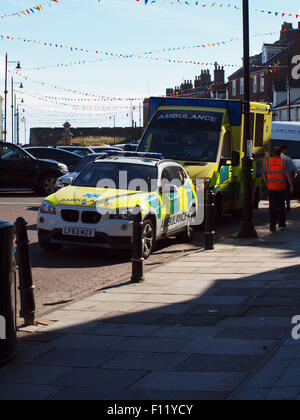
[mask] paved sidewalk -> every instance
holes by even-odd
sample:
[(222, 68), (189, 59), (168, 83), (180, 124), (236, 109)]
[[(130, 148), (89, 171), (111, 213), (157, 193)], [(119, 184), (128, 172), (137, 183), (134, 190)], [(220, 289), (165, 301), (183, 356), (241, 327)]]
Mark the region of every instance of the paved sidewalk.
[(169, 264), (153, 267), (143, 284), (128, 283), (113, 285), (47, 316), (48, 326), (43, 326), (19, 340), (18, 357), (14, 363), (0, 369), (0, 399), (32, 399), (167, 400), (276, 399), (299, 397), (300, 383), (300, 343), (290, 339), (292, 317), (300, 314), (300, 222), (293, 221), (289, 230), (271, 235), (262, 229), (258, 240), (247, 241), (228, 239), (217, 245), (214, 251), (194, 253)]

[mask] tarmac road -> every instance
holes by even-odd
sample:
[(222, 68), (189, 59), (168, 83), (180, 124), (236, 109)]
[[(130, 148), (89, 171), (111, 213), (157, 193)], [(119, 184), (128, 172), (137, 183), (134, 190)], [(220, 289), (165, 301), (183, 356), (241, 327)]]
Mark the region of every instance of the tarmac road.
[[(35, 296), (36, 294), (37, 315), (40, 319), (47, 312), (58, 308), (67, 303), (77, 300), (81, 297), (91, 294), (104, 286), (129, 278), (131, 273), (130, 252), (104, 250), (100, 248), (90, 248), (66, 246), (58, 253), (50, 254), (40, 249), (37, 241), (36, 222), (38, 209), (43, 197), (28, 191), (16, 191), (6, 192), (0, 191), (0, 218), (14, 223), (17, 218), (21, 216), (28, 222), (28, 231), (30, 243), (31, 263), (32, 263), (34, 283), (36, 287)], [(145, 271), (160, 264), (176, 260), (184, 254), (198, 249), (203, 246), (203, 235), (202, 231), (197, 231), (192, 244), (178, 244), (173, 238), (160, 242), (156, 251), (145, 264)], [(239, 228), (239, 221), (230, 216), (225, 216), (218, 228), (217, 241), (238, 232)], [(255, 213), (256, 223), (264, 225), (267, 221), (267, 202), (262, 202), (261, 209)], [(297, 203), (293, 206), (297, 208), (297, 218), (300, 210)]]

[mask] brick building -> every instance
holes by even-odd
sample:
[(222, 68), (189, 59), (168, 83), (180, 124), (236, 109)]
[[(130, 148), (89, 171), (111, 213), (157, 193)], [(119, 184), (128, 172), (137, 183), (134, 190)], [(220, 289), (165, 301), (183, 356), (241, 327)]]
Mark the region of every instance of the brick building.
[[(250, 58), (250, 72), (251, 76), (250, 93), (252, 101), (273, 103), (275, 107), (275, 119), (276, 117), (276, 107), (281, 103), (287, 105), (289, 96), (288, 93), (288, 77), (289, 73), (292, 69), (291, 61), (293, 56), (300, 55), (300, 22), (295, 30), (292, 24), (285, 22), (282, 26), (279, 40), (272, 44), (264, 43), (262, 49), (261, 53)], [(239, 99), (243, 98), (244, 90), (244, 74), (242, 67), (230, 76), (227, 89), (227, 97), (230, 99)], [(300, 80), (291, 80), (290, 79), (291, 101), (297, 101), (300, 97)]]
[(189, 97), (216, 98), (220, 99), (224, 99), (226, 96), (225, 71), (223, 67), (221, 68), (216, 62), (214, 73), (214, 80), (212, 80), (211, 74), (209, 70), (202, 70), (200, 75), (195, 78), (194, 83), (192, 80), (184, 81), (181, 85), (174, 88), (168, 88), (166, 91), (166, 96), (175, 96), (180, 97), (184, 96)]
[[(194, 83), (192, 80), (188, 80), (184, 81), (181, 85), (174, 88), (170, 88), (166, 89), (166, 96), (168, 97), (172, 96), (172, 97), (209, 98), (226, 99), (226, 93), (225, 70), (216, 63), (214, 73), (214, 80), (212, 80), (211, 74), (209, 70), (202, 70), (200, 75), (195, 77)], [(149, 121), (149, 100), (145, 99), (143, 104), (144, 114), (144, 127), (146, 127)]]

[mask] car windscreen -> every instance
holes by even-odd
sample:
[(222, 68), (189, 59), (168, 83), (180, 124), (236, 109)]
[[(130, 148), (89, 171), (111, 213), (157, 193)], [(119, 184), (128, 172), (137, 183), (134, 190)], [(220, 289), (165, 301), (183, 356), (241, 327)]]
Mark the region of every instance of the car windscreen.
[(288, 148), (288, 155), (293, 159), (300, 159), (300, 141), (284, 140), (272, 140), (272, 148), (277, 147), (287, 146)]
[(177, 160), (188, 161), (215, 162), (217, 159), (217, 155), (219, 147), (220, 134), (223, 118), (223, 113), (200, 111), (175, 111), (161, 110), (155, 114), (147, 130), (142, 139), (138, 148), (138, 152), (145, 152), (162, 153), (164, 158)]
[(89, 165), (76, 179), (72, 185), (82, 187), (121, 189), (130, 190), (135, 190), (139, 189), (144, 192), (152, 191), (156, 190), (158, 171), (157, 167), (148, 165), (128, 163), (104, 162), (94, 162)]

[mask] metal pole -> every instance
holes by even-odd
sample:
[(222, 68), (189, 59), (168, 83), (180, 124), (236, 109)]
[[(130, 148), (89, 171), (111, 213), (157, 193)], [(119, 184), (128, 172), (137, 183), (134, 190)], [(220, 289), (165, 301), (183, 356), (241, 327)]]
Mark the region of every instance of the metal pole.
[(141, 283), (144, 281), (143, 268), (144, 259), (143, 256), (143, 225), (141, 209), (136, 207), (134, 214), (133, 232), (132, 247), (132, 276), (131, 281), (134, 283)]
[(20, 142), (19, 139), (20, 141), (20, 131), (19, 127), (20, 129), (19, 120), (19, 106), (17, 106), (17, 135), (16, 139), (18, 146)]
[(14, 91), (13, 87), (14, 83), (13, 81), (13, 77), (12, 76), (11, 85), (11, 101), (12, 117), (12, 143), (14, 143)]
[(8, 56), (6, 52), (5, 61), (5, 88), (4, 93), (5, 97), (4, 116), (4, 140), (6, 143), (7, 139), (7, 96), (8, 92), (7, 87), (7, 80), (8, 62)]
[(209, 188), (206, 195), (205, 208), (205, 250), (214, 250), (214, 242), (215, 228), (214, 224), (215, 204), (215, 196), (214, 192), (210, 189)]
[(288, 48), (288, 120), (291, 121), (291, 61), (290, 52), (290, 48)]
[(17, 104), (16, 106), (17, 102), (16, 93), (14, 96), (14, 111), (15, 109), (14, 116), (14, 137), (16, 140), (17, 136)]
[(29, 244), (27, 232), (27, 222), (21, 217), (16, 220), (15, 224), (16, 228), (17, 244), (17, 257), (19, 276), (19, 286), (21, 306), (20, 317), (24, 318), (25, 326), (35, 325), (35, 304), (34, 291), (35, 287), (33, 283), (31, 265), (30, 259)]
[(253, 159), (252, 155), (253, 145), (253, 139), (250, 139), (251, 130), (250, 129), (250, 58), (249, 25), (249, 0), (243, 0), (243, 27), (244, 49), (244, 99), (243, 103), (244, 113), (244, 156), (242, 164), (243, 184), (242, 182), (243, 194), (243, 215), (239, 235), (240, 238), (256, 238), (257, 234), (253, 222), (253, 205), (252, 200), (253, 190), (252, 185)]

